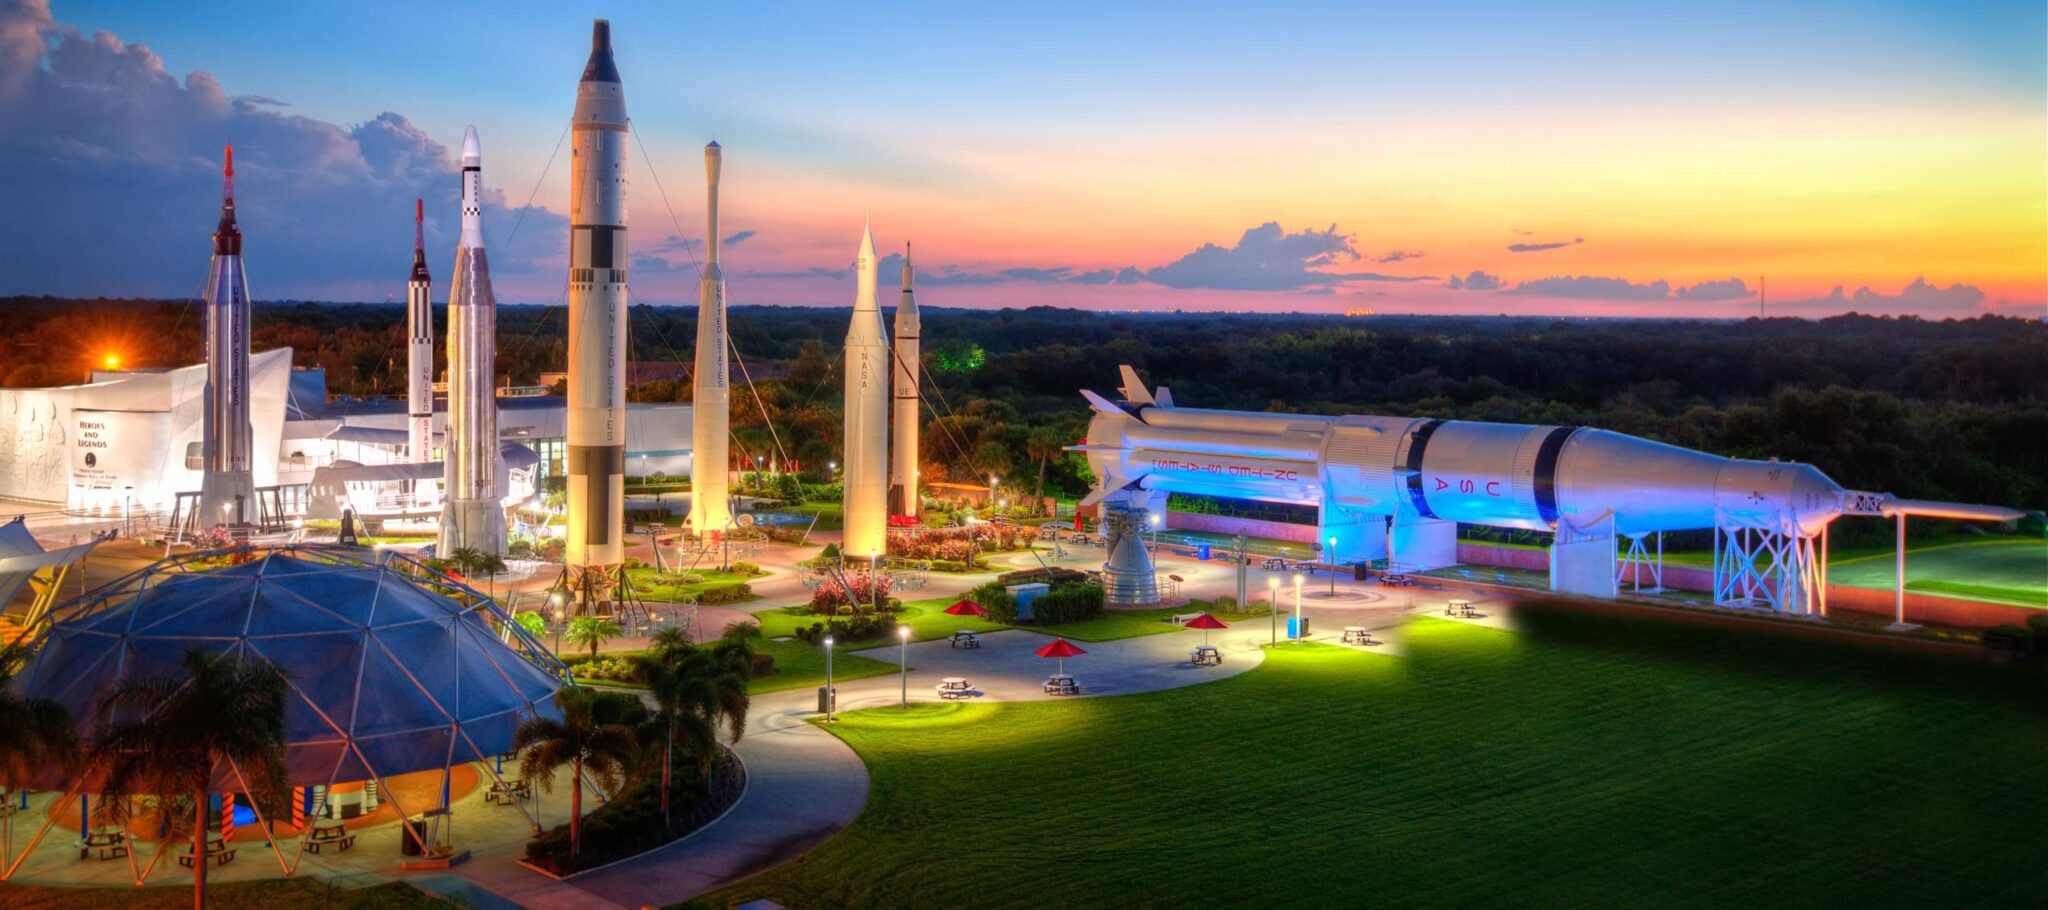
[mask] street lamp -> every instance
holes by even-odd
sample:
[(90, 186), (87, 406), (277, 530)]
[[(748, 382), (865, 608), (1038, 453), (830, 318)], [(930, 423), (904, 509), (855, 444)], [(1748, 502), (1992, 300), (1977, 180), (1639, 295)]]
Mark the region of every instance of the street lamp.
[(836, 705), (836, 691), (833, 686), (832, 679), (832, 651), (834, 643), (834, 638), (828, 634), (823, 641), (827, 659), (826, 670), (826, 695), (825, 699), (826, 713), (825, 722), (831, 723), (833, 709)]
[(555, 654), (559, 660), (565, 615), (563, 607), (563, 594), (558, 590), (551, 595), (554, 606), (553, 617), (555, 628)]
[(1296, 642), (1302, 641), (1302, 604), (1301, 597), (1303, 578), (1301, 573), (1297, 572), (1292, 575), (1294, 592), (1294, 604), (1296, 617)]
[(870, 584), (871, 592), (871, 610), (879, 613), (879, 584), (880, 578), (878, 566), (879, 560), (878, 550), (871, 548)]
[(899, 667), (902, 683), (901, 707), (907, 708), (907, 645), (911, 632), (910, 626), (899, 624), (898, 631), (900, 643), (899, 656)]
[(1329, 592), (1332, 598), (1335, 594), (1335, 582), (1337, 571), (1337, 557), (1336, 553), (1337, 539), (1334, 535), (1328, 538), (1326, 552), (1330, 568), (1330, 585)]
[(1271, 629), (1271, 643), (1277, 644), (1277, 592), (1279, 585), (1278, 577), (1269, 576), (1267, 580), (1269, 589), (1269, 625)]
[(1149, 514), (1149, 521), (1152, 527), (1152, 551), (1156, 559), (1157, 549), (1157, 537), (1158, 531), (1161, 525), (1161, 517), (1159, 513), (1154, 512)]

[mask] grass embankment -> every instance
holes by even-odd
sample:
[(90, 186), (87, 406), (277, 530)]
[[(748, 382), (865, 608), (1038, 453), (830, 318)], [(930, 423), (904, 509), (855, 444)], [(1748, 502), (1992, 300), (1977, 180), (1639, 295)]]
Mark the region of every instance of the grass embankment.
[(1464, 906), (1855, 907), (2043, 906), (2048, 891), (2037, 865), (2047, 850), (2048, 719), (2039, 678), (1982, 664), (1645, 618), (1544, 614), (1521, 634), (1421, 618), (1407, 625), (1404, 660), (1318, 645), (1273, 648), (1258, 670), (1217, 682), (1149, 694), (1058, 702), (939, 704), (848, 713), (831, 729), (859, 751), (873, 777), (868, 807), (852, 827), (794, 862), (703, 900), (705, 907), (764, 896), (794, 907)]
[[(773, 655), (777, 672), (773, 675), (754, 679), (750, 684), (750, 693), (758, 694), (819, 686), (824, 685), (826, 659), (822, 648), (794, 640), (783, 642), (763, 640), (751, 643), (757, 652)], [(836, 647), (832, 662), (834, 683), (897, 672), (897, 665), (852, 655)], [(873, 643), (863, 643), (854, 647), (869, 647)]]
[[(2005, 538), (1956, 543), (1908, 551), (1906, 559), (1906, 587), (1911, 590), (1984, 601), (2048, 609), (2048, 540)], [(1864, 558), (1834, 561), (1828, 578), (1832, 584), (1889, 590), (1894, 584), (1895, 564), (1893, 554), (1886, 552)]]
[[(329, 910), (450, 910), (458, 905), (418, 891), (405, 883), (393, 882), (349, 890), (308, 878), (208, 883), (207, 905), (215, 910), (272, 910), (295, 907)], [(15, 910), (183, 910), (192, 906), (191, 873), (164, 879), (160, 870), (153, 887), (62, 888), (0, 883), (0, 905)]]

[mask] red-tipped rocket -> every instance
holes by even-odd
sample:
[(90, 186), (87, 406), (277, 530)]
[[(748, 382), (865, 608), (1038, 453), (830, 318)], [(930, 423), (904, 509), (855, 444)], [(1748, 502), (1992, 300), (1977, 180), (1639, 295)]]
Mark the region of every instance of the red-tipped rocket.
[(886, 548), (888, 461), (890, 350), (876, 299), (877, 261), (871, 231), (864, 230), (857, 256), (857, 293), (844, 351), (843, 537), (842, 552), (849, 558), (880, 556)]
[(416, 200), (415, 248), (409, 281), (407, 310), (408, 332), (407, 401), (408, 459), (415, 464), (431, 461), (432, 419), (433, 334), (431, 293), (432, 283), (425, 256), (423, 237), (423, 200)]
[(242, 260), (242, 235), (237, 224), (233, 176), (233, 155), (231, 145), (224, 150), (223, 195), (220, 218), (213, 239), (213, 253), (206, 294), (206, 380), (202, 426), (202, 467), (199, 523), (204, 526), (246, 523), (255, 508), (253, 477), (253, 431), (250, 419), (250, 300)]

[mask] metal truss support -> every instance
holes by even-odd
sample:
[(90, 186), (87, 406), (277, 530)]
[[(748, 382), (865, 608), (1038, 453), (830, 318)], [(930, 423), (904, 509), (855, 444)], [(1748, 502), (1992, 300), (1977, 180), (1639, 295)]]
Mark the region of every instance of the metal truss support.
[[(1654, 555), (1644, 542), (1648, 534), (1627, 535), (1628, 547), (1617, 563), (1616, 574), (1617, 589), (1624, 583), (1629, 584), (1633, 593), (1663, 593), (1663, 559), (1662, 532), (1656, 532), (1656, 543)], [(1645, 574), (1650, 578), (1650, 587), (1644, 587), (1643, 581)]]
[(1815, 536), (1801, 534), (1793, 516), (1779, 516), (1775, 520), (1761, 521), (1717, 513), (1715, 531), (1714, 604), (1725, 606), (1757, 606), (1787, 614), (1817, 617), (1821, 615), (1822, 568)]

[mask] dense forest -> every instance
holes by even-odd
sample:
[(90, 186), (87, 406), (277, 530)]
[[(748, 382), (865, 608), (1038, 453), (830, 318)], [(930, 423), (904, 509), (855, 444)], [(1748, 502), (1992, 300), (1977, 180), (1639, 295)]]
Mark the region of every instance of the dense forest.
[[(1079, 459), (1059, 451), (1080, 438), (1088, 414), (1075, 389), (1114, 390), (1118, 363), (1132, 363), (1151, 383), (1170, 386), (1183, 405), (1330, 414), (1358, 412), (1597, 426), (1723, 454), (1811, 461), (1846, 486), (1916, 497), (2048, 508), (2048, 324), (1999, 316), (1942, 322), (1849, 315), (1816, 321), (1563, 320), (1544, 318), (1095, 313), (1047, 308), (974, 312), (926, 307), (923, 330), (929, 422), (925, 430), (928, 478), (964, 480), (1000, 473), (1007, 489), (1075, 494), (1087, 484)], [(743, 453), (794, 458), (808, 470), (822, 470), (839, 448), (839, 347), (849, 315), (845, 309), (740, 307), (729, 316), (733, 339), (753, 390), (735, 363), (734, 432)], [(111, 354), (125, 367), (163, 367), (197, 360), (202, 314), (195, 302), (0, 300), (0, 382), (12, 386), (76, 382)], [(256, 347), (295, 347), (299, 364), (324, 367), (334, 394), (395, 396), (402, 390), (404, 325), (398, 305), (258, 304)], [(563, 311), (559, 308), (503, 307), (500, 314), (499, 371), (506, 382), (529, 383), (564, 362)], [(693, 309), (641, 307), (632, 310), (632, 361), (688, 363), (695, 336)], [(642, 383), (630, 392), (637, 401), (689, 401), (685, 380)]]

